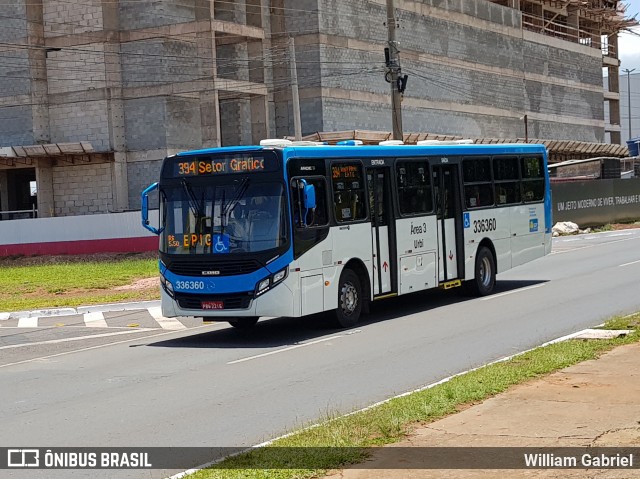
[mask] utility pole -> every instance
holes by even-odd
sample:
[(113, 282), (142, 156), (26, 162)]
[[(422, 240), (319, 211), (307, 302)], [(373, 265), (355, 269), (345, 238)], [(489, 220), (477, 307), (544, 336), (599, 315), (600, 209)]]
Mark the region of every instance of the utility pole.
[(393, 140), (403, 140), (402, 116), (401, 107), (402, 94), (406, 85), (407, 75), (401, 78), (401, 74), (398, 44), (396, 40), (396, 26), (394, 0), (387, 0), (387, 17), (388, 39), (388, 46), (385, 50), (385, 56), (387, 71), (385, 74), (385, 80), (390, 83), (391, 87)]
[(289, 44), (290, 66), (290, 71), (292, 86), (292, 104), (294, 120), (294, 132), (295, 140), (302, 140), (301, 127), (301, 120), (297, 72), (294, 37), (289, 37)]
[(636, 70), (634, 69), (636, 68), (632, 69), (626, 69), (622, 70), (626, 73), (627, 73), (628, 85), (628, 119), (629, 139), (633, 138), (632, 137), (631, 106), (631, 101), (630, 80), (630, 73), (631, 73)]

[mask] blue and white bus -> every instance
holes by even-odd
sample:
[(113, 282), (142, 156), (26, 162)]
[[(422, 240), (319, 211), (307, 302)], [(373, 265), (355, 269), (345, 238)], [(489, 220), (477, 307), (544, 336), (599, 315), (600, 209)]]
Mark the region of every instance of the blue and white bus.
[[(496, 274), (550, 253), (552, 220), (546, 149), (543, 145), (525, 144), (474, 145), (467, 142), (429, 142), (417, 145), (387, 144), (364, 146), (355, 141), (340, 145), (295, 144), (286, 140), (267, 140), (260, 145), (205, 149), (177, 154), (164, 159), (159, 181), (142, 192), (142, 224), (160, 236), (159, 257), (163, 316), (198, 316), (207, 321), (227, 321), (238, 329), (253, 326), (260, 317), (301, 317), (325, 311), (334, 311), (338, 326), (351, 327), (375, 300), (431, 289), (462, 286), (476, 295), (488, 295), (494, 288)], [(148, 194), (156, 188), (159, 192), (159, 226), (150, 226), (148, 216)]]

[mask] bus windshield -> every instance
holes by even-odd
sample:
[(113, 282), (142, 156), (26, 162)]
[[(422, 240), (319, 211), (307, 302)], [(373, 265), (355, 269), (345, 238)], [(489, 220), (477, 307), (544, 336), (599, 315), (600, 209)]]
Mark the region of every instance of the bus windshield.
[(223, 179), (202, 181), (194, 178), (184, 178), (161, 187), (160, 194), (160, 207), (162, 222), (164, 229), (161, 236), (160, 247), (161, 252), (174, 255), (213, 254), (221, 255), (267, 251), (282, 247), (287, 243), (286, 210), (286, 201), (283, 183), (276, 181), (256, 181), (248, 176), (231, 178), (227, 176)]

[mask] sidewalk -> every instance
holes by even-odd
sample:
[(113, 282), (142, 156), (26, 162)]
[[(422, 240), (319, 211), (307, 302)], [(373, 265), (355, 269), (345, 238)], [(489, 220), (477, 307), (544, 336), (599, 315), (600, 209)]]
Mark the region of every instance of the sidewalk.
[[(418, 428), (408, 439), (389, 447), (579, 447), (591, 446), (606, 447), (640, 447), (640, 342), (616, 348), (598, 359), (580, 363), (545, 377), (516, 387), (456, 414)], [(394, 455), (375, 453), (371, 459), (357, 469), (335, 471), (326, 477), (333, 479), (427, 479), (454, 478), (458, 479), (519, 478), (568, 478), (613, 479), (640, 477), (640, 470), (637, 465), (640, 457), (634, 457), (635, 469), (520, 469), (486, 470), (456, 469), (440, 470), (420, 468), (419, 454), (407, 454), (405, 449)]]

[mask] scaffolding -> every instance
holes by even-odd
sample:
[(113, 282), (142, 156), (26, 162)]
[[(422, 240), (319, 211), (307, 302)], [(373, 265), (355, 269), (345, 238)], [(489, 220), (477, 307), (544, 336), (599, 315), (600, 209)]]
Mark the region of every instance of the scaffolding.
[(617, 52), (609, 39), (621, 32), (638, 25), (637, 19), (626, 15), (627, 4), (616, 0), (489, 0), (493, 3), (519, 10), (522, 15), (522, 25), (524, 29), (545, 35), (561, 38), (565, 40), (601, 49), (605, 55), (617, 58)]
[(602, 52), (603, 60), (602, 66), (608, 70), (608, 79), (604, 100), (608, 105), (610, 123), (604, 129), (610, 136), (610, 143), (622, 144), (620, 124), (619, 83), (618, 33), (629, 31), (639, 23), (635, 16), (627, 15), (628, 3), (616, 0), (488, 0), (493, 3), (519, 10), (522, 16), (522, 29), (598, 49)]

